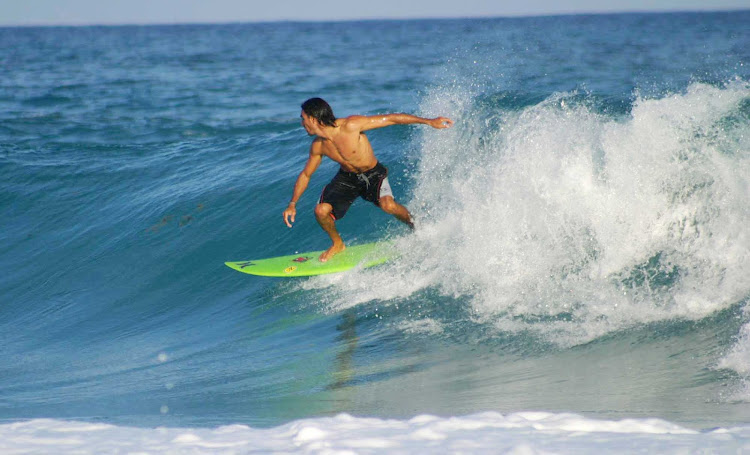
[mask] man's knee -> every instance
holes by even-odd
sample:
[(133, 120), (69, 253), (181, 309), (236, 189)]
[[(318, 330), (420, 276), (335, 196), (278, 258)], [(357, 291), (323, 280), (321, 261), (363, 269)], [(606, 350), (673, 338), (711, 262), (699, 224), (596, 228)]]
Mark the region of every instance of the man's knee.
[(320, 203), (315, 206), (315, 214), (318, 219), (321, 219), (329, 217), (332, 215), (332, 211), (333, 209), (331, 205), (327, 203)]
[(389, 196), (387, 197), (380, 198), (379, 203), (380, 208), (387, 213), (392, 214), (397, 210), (398, 205), (392, 197)]

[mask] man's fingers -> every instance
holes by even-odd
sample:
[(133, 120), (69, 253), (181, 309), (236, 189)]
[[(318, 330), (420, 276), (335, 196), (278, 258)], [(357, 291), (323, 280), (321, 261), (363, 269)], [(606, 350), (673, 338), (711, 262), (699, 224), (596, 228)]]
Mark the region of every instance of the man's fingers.
[(435, 119), (436, 121), (435, 128), (441, 128), (439, 129), (447, 128), (453, 125), (453, 121), (449, 118), (443, 117), (439, 117)]

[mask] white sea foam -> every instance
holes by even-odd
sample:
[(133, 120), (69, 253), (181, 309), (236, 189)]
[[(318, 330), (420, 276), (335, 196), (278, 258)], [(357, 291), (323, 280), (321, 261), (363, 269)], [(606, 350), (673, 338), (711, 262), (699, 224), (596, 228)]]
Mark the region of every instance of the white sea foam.
[(524, 412), (503, 415), (492, 411), (463, 417), (440, 417), (423, 415), (407, 420), (359, 418), (344, 414), (334, 417), (299, 420), (270, 429), (259, 429), (241, 425), (233, 425), (214, 428), (136, 428), (42, 419), (0, 425), (0, 454), (101, 454), (106, 453), (157, 454), (258, 454), (262, 453), (345, 454), (402, 454), (425, 453), (520, 454), (681, 453), (743, 453), (750, 450), (750, 427), (730, 428), (699, 432), (659, 419), (596, 420), (572, 414), (556, 414), (544, 412)]
[(561, 93), (520, 111), (498, 109), (467, 90), (451, 87), (437, 91), (422, 104), (426, 115), (450, 115), (457, 121), (454, 129), (424, 132), (413, 200), (408, 204), (421, 222), (418, 232), (398, 241), (402, 259), (384, 268), (305, 282), (307, 288), (336, 288), (326, 302), (334, 311), (368, 301), (395, 301), (429, 288), (447, 296), (467, 298), (476, 321), (494, 325), (501, 331), (530, 331), (562, 346), (576, 345), (637, 324), (676, 319), (696, 320), (745, 300), (750, 294), (750, 126), (744, 119), (750, 84), (736, 80), (720, 87), (694, 83), (685, 92), (654, 99), (637, 98), (629, 115), (611, 116), (597, 111), (586, 96)]
[[(746, 323), (741, 329), (740, 333), (737, 338), (736, 342), (728, 354), (723, 357), (717, 367), (731, 369), (745, 376), (750, 377), (750, 323)], [(746, 307), (746, 313), (748, 312)]]
[(405, 333), (414, 334), (437, 334), (442, 333), (444, 329), (442, 323), (430, 318), (425, 318), (421, 319), (403, 321), (398, 326), (398, 328)]
[[(727, 354), (722, 357), (717, 364), (717, 368), (733, 370), (743, 378), (728, 399), (730, 400), (750, 402), (750, 323), (746, 323), (742, 327), (738, 335), (734, 344)], [(750, 316), (750, 308), (744, 307), (745, 319)]]

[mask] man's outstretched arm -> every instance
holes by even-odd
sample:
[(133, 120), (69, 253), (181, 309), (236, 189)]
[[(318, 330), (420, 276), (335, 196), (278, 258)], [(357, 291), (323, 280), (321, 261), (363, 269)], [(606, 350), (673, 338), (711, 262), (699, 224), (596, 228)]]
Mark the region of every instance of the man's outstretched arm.
[(347, 118), (347, 126), (360, 131), (364, 131), (394, 125), (417, 124), (424, 124), (439, 129), (447, 128), (453, 125), (453, 121), (449, 118), (445, 117), (438, 117), (430, 119), (403, 113), (388, 114), (371, 116), (352, 116)]

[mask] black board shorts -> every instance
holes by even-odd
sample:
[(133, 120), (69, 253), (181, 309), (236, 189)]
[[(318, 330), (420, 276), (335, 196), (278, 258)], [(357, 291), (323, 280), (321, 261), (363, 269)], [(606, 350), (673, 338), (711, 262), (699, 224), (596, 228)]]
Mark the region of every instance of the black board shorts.
[(379, 198), (393, 195), (387, 177), (388, 171), (386, 167), (379, 163), (375, 167), (362, 173), (347, 172), (341, 169), (323, 190), (320, 198), (319, 203), (329, 203), (333, 208), (332, 215), (335, 220), (343, 218), (349, 208), (356, 198), (360, 197), (379, 206)]

